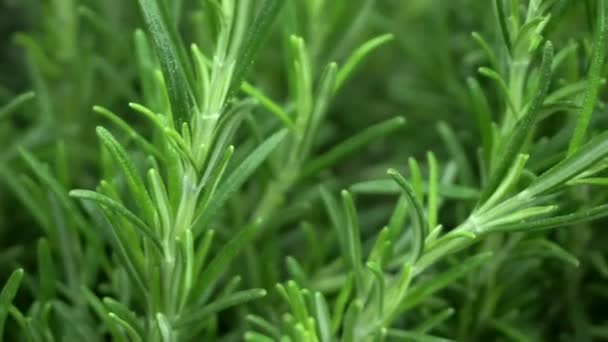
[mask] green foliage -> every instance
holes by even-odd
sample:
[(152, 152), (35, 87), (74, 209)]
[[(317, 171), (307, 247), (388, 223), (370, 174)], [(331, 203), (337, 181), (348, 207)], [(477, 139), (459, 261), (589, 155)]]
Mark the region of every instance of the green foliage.
[(190, 1), (148, 0), (88, 2), (77, 0), (43, 1), (7, 1), (0, 11), (3, 50), (0, 54), (0, 215), (0, 338), (9, 341), (386, 341), (596, 341), (608, 336), (602, 309), (608, 297), (608, 252), (602, 227), (608, 215), (608, 133), (603, 91), (608, 28), (606, 0), (454, 0), (379, 1), (365, 0), (212, 0)]

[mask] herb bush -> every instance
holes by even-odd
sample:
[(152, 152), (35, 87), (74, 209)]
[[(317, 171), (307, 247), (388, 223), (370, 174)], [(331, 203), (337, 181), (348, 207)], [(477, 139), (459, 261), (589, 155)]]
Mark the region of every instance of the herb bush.
[(380, 0), (104, 0), (4, 0), (1, 5), (0, 135), (0, 337), (7, 341), (450, 341), (591, 341), (607, 339), (608, 241), (603, 225), (608, 215), (608, 126), (602, 101), (608, 33), (607, 0)]

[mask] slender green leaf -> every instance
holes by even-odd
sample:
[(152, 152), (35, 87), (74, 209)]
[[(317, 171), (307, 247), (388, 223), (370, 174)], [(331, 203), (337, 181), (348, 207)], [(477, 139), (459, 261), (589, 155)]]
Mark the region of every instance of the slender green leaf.
[(474, 270), (486, 261), (492, 256), (492, 253), (488, 252), (470, 257), (465, 261), (451, 268), (444, 272), (437, 275), (426, 281), (419, 284), (411, 289), (400, 304), (399, 308), (399, 312), (404, 312), (414, 307), (435, 293), (451, 284), (459, 278)]
[(8, 279), (0, 292), (0, 339), (2, 339), (4, 330), (5, 322), (10, 308), (13, 300), (16, 295), (21, 283), (23, 276), (24, 272), (21, 268), (14, 271)]
[(555, 205), (548, 205), (546, 206), (537, 206), (527, 207), (523, 209), (518, 210), (512, 213), (507, 213), (497, 218), (495, 218), (481, 227), (478, 232), (485, 232), (492, 231), (493, 227), (502, 225), (506, 224), (510, 222), (520, 222), (530, 218), (542, 216), (554, 212), (559, 208)]
[(427, 206), (428, 213), (427, 218), (428, 222), (427, 229), (423, 234), (428, 234), (430, 230), (435, 228), (437, 225), (439, 206), (439, 172), (436, 157), (432, 152), (427, 152), (427, 158), (429, 166), (429, 184)]
[[(398, 194), (401, 192), (401, 188), (392, 180), (381, 179), (379, 180), (371, 180), (353, 184), (350, 189), (353, 193), (368, 194), (386, 195), (393, 194)], [(439, 184), (439, 195), (446, 198), (462, 200), (473, 200), (479, 198), (479, 192), (475, 189), (470, 187), (448, 184)], [(422, 189), (421, 193), (428, 193), (429, 187), (428, 182), (422, 182)], [(417, 197), (420, 197), (417, 192)]]
[(166, 13), (163, 9), (164, 2), (160, 0), (138, 0), (148, 30), (152, 38), (156, 53), (160, 61), (162, 71), (167, 87), (173, 117), (178, 121), (174, 122), (175, 127), (180, 127), (182, 122), (193, 115), (197, 115), (194, 104), (192, 87), (189, 74), (191, 69), (184, 46), (179, 40), (172, 23), (169, 23)]
[(514, 116), (515, 118), (519, 117), (519, 109), (515, 106), (509, 87), (503, 77), (496, 71), (486, 67), (480, 67), (478, 71), (482, 75), (496, 82), (502, 92), (502, 94), (505, 98), (510, 114)]
[(568, 214), (549, 217), (532, 219), (521, 222), (512, 222), (499, 226), (493, 227), (492, 231), (498, 232), (537, 231), (555, 228), (564, 226), (575, 225), (599, 219), (608, 216), (608, 204), (586, 209), (584, 209)]
[(464, 185), (472, 185), (474, 182), (473, 172), (467, 159), (464, 147), (455, 133), (448, 124), (444, 122), (440, 122), (437, 126), (440, 135), (446, 147), (454, 159), (458, 166), (458, 174)]
[(315, 158), (306, 164), (300, 173), (300, 178), (304, 179), (310, 177), (342, 160), (378, 138), (387, 136), (401, 127), (405, 124), (405, 119), (401, 117), (397, 117), (369, 127), (362, 132), (342, 142), (335, 146), (327, 152)]
[(493, 138), (492, 131), (493, 133), (490, 105), (478, 81), (473, 78), (468, 78), (467, 81), (475, 115), (475, 117), (480, 134), (483, 157), (486, 167), (490, 165), (493, 146)]
[(482, 49), (484, 53), (488, 59), (489, 62), (491, 67), (495, 70), (499, 70), (499, 66), (498, 59), (495, 54), (490, 47), (486, 40), (477, 32), (472, 32), (471, 35), (472, 37)]
[(232, 172), (218, 188), (215, 193), (214, 198), (196, 220), (195, 227), (206, 227), (210, 221), (224, 204), (231, 196), (268, 157), (286, 136), (287, 132), (283, 130), (272, 135), (259, 146), (238, 166)]
[(103, 144), (111, 154), (114, 159), (122, 171), (125, 177), (130, 190), (138, 206), (143, 212), (145, 219), (148, 223), (154, 222), (155, 210), (152, 201), (143, 181), (136, 168), (133, 162), (125, 150), (108, 131), (104, 128), (99, 126), (97, 129), (97, 133)]
[(45, 238), (38, 240), (37, 249), (38, 273), (40, 278), (40, 299), (42, 302), (46, 302), (54, 298), (55, 292), (55, 284), (58, 280), (58, 276), (54, 265), (48, 241)]
[[(407, 159), (410, 173), (410, 177), (414, 193), (420, 200), (422, 205), (424, 196), (423, 195), (425, 191), (428, 196), (430, 186), (425, 186), (419, 164), (415, 158), (411, 157)], [(401, 188), (395, 182), (390, 180), (386, 180), (386, 181), (397, 188), (398, 192), (401, 192)], [(428, 182), (425, 184), (428, 185)]]
[(345, 253), (348, 251), (348, 246), (344, 234), (341, 233), (342, 231), (341, 227), (345, 227), (346, 224), (344, 216), (340, 210), (337, 201), (325, 187), (321, 187), (320, 192), (323, 202), (331, 223), (338, 233), (337, 236), (339, 245), (341, 250)]
[(147, 288), (143, 272), (144, 268), (144, 261), (140, 246), (135, 246), (131, 243), (132, 241), (127, 236), (125, 231), (120, 229), (115, 229), (115, 227), (119, 227), (118, 223), (119, 221), (113, 212), (103, 211), (105, 219), (107, 220), (106, 224), (109, 224), (111, 228), (110, 230), (113, 240), (113, 244), (117, 251), (117, 256), (127, 274), (131, 279), (133, 283), (137, 285), (139, 290), (146, 295), (147, 293)]
[(551, 78), (551, 65), (553, 57), (553, 46), (549, 41), (544, 46), (543, 56), (540, 68), (540, 80), (534, 96), (526, 113), (517, 123), (513, 129), (502, 151), (495, 168), (493, 168), (489, 179), (489, 183), (485, 186), (479, 201), (483, 202), (487, 199), (500, 183), (511, 164), (520, 151), (537, 121), (538, 116), (541, 111), (542, 105), (549, 87)]
[(156, 324), (157, 326), (163, 341), (169, 341), (173, 340), (173, 334), (170, 322), (168, 318), (163, 314), (163, 313), (159, 312), (156, 315)]
[(336, 77), (337, 71), (337, 65), (334, 63), (329, 63), (324, 70), (319, 81), (319, 85), (315, 97), (314, 105), (310, 115), (305, 123), (305, 127), (303, 133), (303, 137), (301, 142), (300, 155), (296, 156), (300, 159), (304, 159), (308, 157), (313, 147), (315, 138), (318, 133), (320, 126), (326, 114), (333, 92), (332, 92)]
[(319, 292), (314, 292), (314, 302), (315, 314), (318, 324), (318, 328), (321, 342), (332, 342), (332, 335), (330, 323), (331, 323), (331, 317), (329, 312), (328, 305), (323, 295)]
[(292, 120), (286, 112), (277, 104), (264, 94), (257, 88), (247, 82), (243, 82), (241, 89), (243, 92), (259, 101), (261, 105), (273, 114), (280, 120), (285, 124), (285, 126), (291, 130), (295, 130), (295, 125)]
[(503, 7), (503, 0), (495, 0), (494, 2), (501, 35), (504, 42), (506, 46), (508, 51), (512, 51), (512, 43), (508, 28), (508, 20)]
[(122, 303), (114, 299), (107, 297), (103, 298), (103, 303), (108, 309), (108, 311), (116, 315), (120, 319), (125, 322), (135, 331), (137, 336), (144, 337), (145, 335), (143, 328), (137, 317), (135, 313), (128, 308)]
[(234, 76), (228, 94), (228, 99), (232, 98), (240, 87), (248, 72), (253, 64), (258, 53), (265, 40), (269, 35), (271, 26), (278, 16), (285, 1), (279, 0), (264, 0), (251, 25), (248, 31), (241, 49), (234, 72)]
[(512, 341), (523, 342), (530, 342), (535, 340), (529, 337), (527, 332), (516, 328), (511, 325), (499, 320), (491, 319), (490, 323), (494, 328), (506, 336)]
[(590, 141), (579, 149), (572, 155), (556, 165), (541, 175), (525, 190), (520, 193), (520, 197), (535, 196), (553, 190), (558, 186), (565, 183), (571, 179), (607, 156), (608, 156), (608, 132), (605, 132)]
[(340, 88), (344, 83), (352, 74), (359, 64), (374, 50), (388, 42), (393, 40), (394, 36), (391, 34), (384, 34), (377, 37), (371, 39), (363, 44), (353, 52), (338, 72), (336, 79), (335, 86), (336, 90)]
[(362, 312), (364, 304), (360, 299), (355, 299), (357, 300), (352, 301), (349, 307), (348, 307), (344, 316), (343, 331), (342, 340), (349, 342), (355, 342), (357, 334), (356, 333), (359, 327), (358, 323)]
[(388, 173), (400, 187), (408, 200), (409, 206), (413, 211), (414, 224), (412, 225), (413, 229), (412, 234), (412, 247), (411, 261), (414, 262), (421, 256), (424, 248), (425, 235), (429, 230), (427, 221), (425, 217), (422, 205), (416, 196), (409, 182), (397, 171), (389, 168)]
[(21, 154), (24, 160), (32, 171), (33, 171), (46, 189), (45, 190), (51, 191), (56, 197), (59, 203), (64, 210), (69, 213), (72, 219), (82, 226), (84, 226), (84, 220), (80, 213), (76, 208), (75, 204), (70, 200), (64, 187), (54, 175), (50, 171), (47, 165), (44, 164), (31, 153), (25, 150), (21, 150)]
[(361, 251), (361, 241), (358, 215), (357, 214), (353, 199), (348, 191), (344, 190), (341, 192), (346, 220), (346, 226), (338, 227), (339, 231), (342, 235), (345, 242), (345, 246), (347, 249), (343, 252), (346, 254), (346, 258), (355, 275), (355, 278), (358, 291), (363, 291), (364, 281), (363, 269)]
[(259, 220), (242, 229), (229, 241), (225, 244), (202, 272), (199, 278), (199, 283), (196, 287), (200, 292), (208, 290), (218, 279), (221, 275), (227, 271), (230, 264), (240, 253), (251, 240), (263, 221)]
[(102, 320), (104, 324), (108, 329), (113, 338), (117, 341), (123, 342), (127, 342), (127, 338), (122, 334), (121, 335), (121, 330), (113, 320), (109, 318), (109, 313), (107, 309), (102, 302), (95, 294), (85, 287), (81, 287), (81, 291), (85, 300), (91, 307), (94, 313)]
[(389, 329), (387, 333), (389, 337), (392, 337), (398, 340), (404, 341), (421, 342), (449, 342), (454, 340), (438, 337), (418, 332), (400, 330), (396, 329)]
[(286, 265), (290, 278), (305, 286), (308, 284), (308, 277), (305, 272), (303, 268), (296, 259), (291, 256), (286, 256)]
[(130, 338), (131, 341), (135, 342), (139, 342), (143, 341), (143, 340), (142, 336), (140, 336), (135, 328), (128, 322), (124, 320), (113, 312), (109, 312), (108, 315), (109, 318), (124, 329), (127, 333)]
[(274, 339), (258, 333), (250, 331), (247, 331), (244, 336), (245, 341), (250, 342), (273, 342), (279, 340), (278, 338), (274, 338)]
[[(70, 190), (70, 196), (77, 198), (93, 201), (104, 207), (105, 207), (127, 219), (128, 221), (132, 223), (136, 230), (144, 236), (150, 239), (155, 245), (158, 248), (159, 252), (163, 250), (160, 240), (156, 233), (145, 223), (120, 203), (107, 196), (97, 192), (88, 190)], [(115, 227), (115, 229), (120, 229), (120, 227)]]
[(226, 296), (214, 302), (206, 304), (188, 311), (175, 323), (175, 327), (184, 327), (192, 324), (196, 324), (210, 316), (228, 308), (239, 305), (264, 297), (266, 294), (266, 290), (262, 289), (252, 289), (237, 292)]
[(259, 316), (250, 314), (246, 316), (246, 321), (254, 325), (263, 330), (274, 338), (272, 341), (280, 340), (280, 333), (278, 327), (271, 323), (265, 319)]
[(148, 153), (159, 159), (163, 160), (163, 156), (158, 150), (136, 131), (126, 122), (116, 114), (105, 108), (100, 106), (94, 106), (93, 110), (111, 121), (118, 127), (121, 129), (143, 149)]
[(384, 300), (385, 302), (385, 286), (386, 288), (385, 276), (380, 267), (376, 262), (372, 261), (366, 263), (366, 267), (374, 276), (374, 283), (376, 290), (376, 297), (378, 308), (377, 308), (379, 315), (383, 315), (385, 310), (384, 309), (385, 305)]
[(454, 314), (455, 310), (452, 308), (448, 308), (443, 310), (432, 316), (425, 321), (418, 325), (414, 330), (419, 333), (426, 333), (430, 331), (440, 324), (444, 322)]
[(589, 74), (589, 80), (585, 94), (582, 110), (579, 114), (575, 130), (572, 137), (568, 150), (568, 156), (573, 155), (580, 147), (583, 144), (593, 111), (596, 105), (602, 77), (608, 37), (608, 2), (604, 0), (598, 0), (598, 12), (597, 31), (594, 42), (593, 52)]
[(331, 322), (331, 330), (333, 334), (337, 333), (341, 327), (341, 324), (343, 320), (343, 316), (345, 312), (345, 309), (350, 299), (354, 283), (354, 278), (350, 276), (340, 291), (334, 305), (333, 314)]
[(506, 196), (508, 192), (512, 190), (519, 180), (522, 172), (529, 157), (528, 155), (524, 154), (519, 154), (517, 158), (504, 178), (498, 187), (494, 192), (479, 210), (480, 213), (492, 207), (500, 200)]
[(17, 110), (24, 104), (31, 100), (35, 97), (35, 93), (30, 91), (31, 92), (26, 92), (19, 95), (13, 99), (7, 104), (1, 107), (0, 108), (0, 121)]
[(536, 239), (528, 240), (523, 242), (518, 245), (518, 251), (525, 256), (532, 255), (532, 256), (537, 255), (543, 256), (554, 257), (558, 259), (575, 267), (579, 267), (580, 263), (577, 257), (560, 246), (553, 242), (545, 239)]

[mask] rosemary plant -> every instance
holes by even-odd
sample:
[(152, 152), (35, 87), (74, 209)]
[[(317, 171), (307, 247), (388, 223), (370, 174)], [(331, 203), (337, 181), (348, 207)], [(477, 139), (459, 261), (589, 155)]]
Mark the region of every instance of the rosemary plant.
[(0, 98), (0, 259), (0, 338), (9, 341), (325, 341), (593, 341), (608, 337), (608, 329), (600, 307), (608, 297), (608, 261), (601, 224), (608, 214), (607, 178), (608, 135), (602, 99), (608, 38), (607, 0), (386, 1), (352, 0), (152, 0), (92, 2), (73, 0), (51, 0), (43, 4), (6, 2), (6, 10), (23, 33), (0, 25), (0, 31), (12, 32), (13, 43), (2, 56)]

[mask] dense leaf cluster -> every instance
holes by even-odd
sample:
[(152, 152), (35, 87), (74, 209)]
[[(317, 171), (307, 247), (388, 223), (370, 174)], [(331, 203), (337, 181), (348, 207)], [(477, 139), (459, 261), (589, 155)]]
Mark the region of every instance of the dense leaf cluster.
[(603, 224), (608, 213), (608, 131), (603, 100), (608, 42), (608, 0), (383, 0), (111, 0), (95, 2), (86, 0), (6, 1), (0, 4), (0, 184), (0, 337), (10, 341), (324, 341), (593, 341), (608, 337), (604, 307), (608, 298), (608, 252)]

